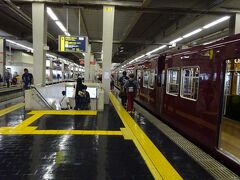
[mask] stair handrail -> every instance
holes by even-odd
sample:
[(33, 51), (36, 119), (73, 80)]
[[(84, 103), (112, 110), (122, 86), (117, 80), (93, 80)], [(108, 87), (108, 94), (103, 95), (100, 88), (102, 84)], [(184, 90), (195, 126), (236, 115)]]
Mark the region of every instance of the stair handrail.
[(31, 89), (33, 89), (38, 93), (36, 93), (38, 96), (45, 104), (46, 105), (51, 109), (53, 110), (54, 109), (47, 101), (38, 90), (35, 86), (31, 86)]

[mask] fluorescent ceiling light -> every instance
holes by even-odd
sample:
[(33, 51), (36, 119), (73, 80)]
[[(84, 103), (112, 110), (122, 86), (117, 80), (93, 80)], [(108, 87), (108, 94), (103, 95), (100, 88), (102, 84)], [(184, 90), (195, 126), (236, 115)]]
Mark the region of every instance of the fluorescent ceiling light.
[(29, 47), (24, 45), (11, 40), (6, 39), (6, 41), (17, 46), (19, 46), (23, 48), (28, 50), (33, 51), (33, 48)]
[(179, 38), (178, 38), (170, 42), (169, 43), (169, 44), (173, 44), (182, 40), (184, 38), (181, 37)]
[(147, 53), (146, 54), (146, 55), (150, 55), (155, 52), (157, 52), (157, 51), (162, 49), (168, 46), (164, 45), (162, 46), (161, 46)]
[(141, 59), (141, 58), (145, 56), (145, 55), (146, 54), (142, 55), (134, 59), (135, 60)]
[(183, 36), (183, 38), (187, 38), (200, 32), (204, 29), (200, 28), (198, 29), (197, 29)]
[(229, 19), (231, 17), (229, 16), (225, 16), (215, 21), (213, 21), (213, 22), (208, 24), (203, 27), (203, 29), (206, 29), (216, 25)]
[(52, 10), (51, 8), (47, 7), (47, 11), (48, 15), (53, 19), (51, 20), (57, 21), (58, 19), (58, 18)]
[(46, 55), (48, 56), (56, 59), (57, 57), (53, 55), (47, 53)]
[(55, 21), (58, 26), (63, 32), (67, 32), (67, 31), (63, 24), (59, 21)]
[(66, 36), (72, 36), (68, 33), (70, 32), (64, 32)]

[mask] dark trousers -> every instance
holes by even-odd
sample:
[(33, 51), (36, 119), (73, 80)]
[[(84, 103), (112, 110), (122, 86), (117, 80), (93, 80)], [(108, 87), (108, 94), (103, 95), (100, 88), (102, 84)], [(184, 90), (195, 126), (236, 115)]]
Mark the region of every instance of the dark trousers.
[(10, 82), (11, 81), (7, 80), (6, 79), (7, 87), (10, 87)]
[(125, 106), (127, 101), (127, 97), (124, 95), (122, 96), (121, 97), (121, 102), (122, 106)]
[(89, 109), (89, 105), (86, 101), (85, 98), (81, 97), (76, 97), (75, 100), (75, 105), (74, 109), (76, 110), (80, 110), (78, 109), (83, 110), (88, 110)]

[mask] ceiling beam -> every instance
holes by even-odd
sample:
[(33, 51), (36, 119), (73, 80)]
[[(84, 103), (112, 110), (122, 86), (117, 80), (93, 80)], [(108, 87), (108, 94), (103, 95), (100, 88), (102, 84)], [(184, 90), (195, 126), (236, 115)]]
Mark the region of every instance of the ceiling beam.
[[(121, 40), (122, 41), (124, 41), (128, 36), (131, 31), (138, 21), (142, 15), (144, 13), (140, 13), (136, 14), (132, 21), (126, 29)], [(146, 7), (150, 4), (151, 0), (144, 0), (142, 6), (142, 7)]]
[(121, 11), (130, 11), (142, 13), (157, 14), (195, 14), (222, 15), (230, 15), (240, 12), (238, 11), (232, 11), (234, 10), (229, 11), (209, 10), (203, 10), (188, 8), (165, 7), (153, 8), (145, 7), (143, 3), (147, 3), (148, 1), (147, 0), (142, 3), (140, 2), (120, 1), (115, 2), (103, 1), (96, 1), (68, 0), (13, 0), (11, 1), (18, 5), (24, 4), (28, 3), (27, 4), (35, 2), (42, 2), (46, 3), (50, 6), (62, 6), (76, 8), (82, 7), (88, 9), (97, 9), (102, 10), (102, 6), (107, 5), (111, 5), (115, 6), (115, 9)]
[(62, 5), (77, 6), (103, 6), (108, 5), (115, 6), (132, 7), (140, 7), (142, 6), (142, 2), (123, 1), (116, 1), (112, 2), (110, 1), (104, 1), (90, 0), (86, 1), (80, 0), (12, 0), (13, 2), (20, 3), (28, 3), (39, 2), (43, 2), (48, 4), (57, 5), (64, 6)]
[[(147, 45), (167, 45), (170, 43), (162, 42), (158, 42), (146, 41), (142, 40), (132, 41), (121, 41), (115, 40), (114, 39), (113, 44), (122, 44), (120, 45), (128, 44), (132, 44)], [(89, 40), (90, 43), (95, 44), (101, 44), (104, 42), (101, 40)]]

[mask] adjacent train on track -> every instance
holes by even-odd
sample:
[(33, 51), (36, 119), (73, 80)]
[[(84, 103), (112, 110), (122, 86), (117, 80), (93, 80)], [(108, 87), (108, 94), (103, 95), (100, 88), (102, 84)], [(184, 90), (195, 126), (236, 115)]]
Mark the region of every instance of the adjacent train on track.
[[(155, 115), (199, 146), (204, 149), (229, 167), (236, 171), (240, 169), (240, 34), (225, 38), (222, 40), (206, 45), (202, 45), (178, 51), (165, 54), (160, 54), (149, 57), (142, 58), (141, 61), (137, 62), (126, 67), (127, 74), (134, 73), (140, 85), (140, 89), (135, 101)], [(117, 84), (121, 74), (120, 68), (112, 72)]]

